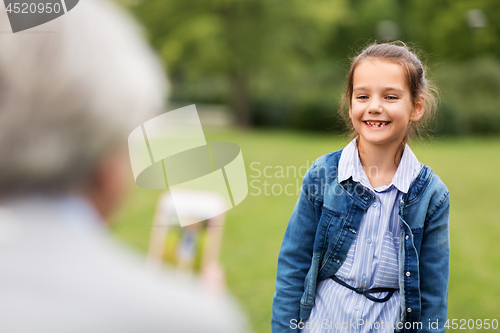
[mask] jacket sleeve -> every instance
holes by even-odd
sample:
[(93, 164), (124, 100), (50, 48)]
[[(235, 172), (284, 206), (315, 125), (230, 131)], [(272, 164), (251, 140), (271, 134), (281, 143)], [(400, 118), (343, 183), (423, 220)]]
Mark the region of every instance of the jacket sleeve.
[(277, 276), (275, 284), (275, 293), (273, 298), (272, 315), (272, 333), (298, 332), (300, 300), (304, 291), (304, 282), (312, 261), (313, 248), (318, 221), (317, 218), (317, 207), (315, 203), (315, 195), (318, 189), (314, 182), (314, 175), (315, 164), (306, 172), (299, 197), (292, 214), (285, 232), (278, 259)]
[[(437, 333), (446, 331), (444, 326), (446, 321), (448, 300), (448, 286), (450, 254), (449, 217), (450, 202), (447, 190), (441, 197), (436, 209), (432, 212), (428, 220), (427, 226), (424, 230), (421, 247), (419, 264), (420, 276), (421, 304), (421, 318), (422, 328), (421, 332), (430, 332)], [(437, 320), (439, 329), (434, 326), (429, 328), (429, 323), (436, 323)]]

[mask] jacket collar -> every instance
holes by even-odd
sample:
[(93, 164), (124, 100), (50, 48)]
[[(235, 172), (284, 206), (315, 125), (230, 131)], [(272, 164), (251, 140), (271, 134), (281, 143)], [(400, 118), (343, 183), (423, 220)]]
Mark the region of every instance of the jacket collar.
[(417, 177), (411, 184), (407, 193), (402, 196), (403, 204), (407, 205), (413, 203), (419, 198), (430, 182), (434, 174), (431, 168), (421, 163), (422, 167)]

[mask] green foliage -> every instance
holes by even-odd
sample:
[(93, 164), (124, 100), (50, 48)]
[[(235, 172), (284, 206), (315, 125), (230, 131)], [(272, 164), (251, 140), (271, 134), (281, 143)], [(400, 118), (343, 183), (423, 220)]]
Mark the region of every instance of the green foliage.
[[(304, 73), (312, 60), (320, 53), (329, 35), (330, 30), (344, 14), (346, 0), (316, 0), (312, 1), (292, 0), (287, 1), (247, 0), (216, 0), (212, 1), (194, 0), (188, 3), (179, 0), (175, 1), (149, 0), (131, 8), (148, 29), (152, 43), (160, 52), (172, 75), (174, 82), (174, 99), (179, 99), (178, 91), (187, 90), (176, 86), (195, 86), (200, 79), (209, 76), (224, 77), (227, 81), (224, 102), (231, 103), (235, 109), (241, 109), (258, 97), (257, 90), (263, 75), (288, 78), (295, 73)], [(193, 101), (204, 101), (202, 96), (196, 95)], [(269, 92), (280, 94), (277, 89)]]
[(297, 67), (288, 76), (282, 75), (263, 75), (258, 78), (252, 113), (254, 124), (258, 126), (266, 126), (287, 127), (308, 130), (328, 130), (341, 131), (343, 127), (338, 111), (342, 93), (345, 70), (341, 68), (341, 63), (325, 62), (312, 62), (307, 68)]
[[(355, 54), (370, 41), (383, 41), (397, 38), (421, 48), (427, 55), (432, 69), (437, 69), (436, 80), (443, 88), (443, 99), (438, 116), (440, 134), (457, 134), (473, 132), (500, 132), (500, 120), (495, 108), (498, 83), (496, 58), (500, 57), (500, 2), (496, 0), (272, 0), (168, 0), (144, 0), (129, 8), (146, 27), (152, 43), (162, 56), (173, 84), (172, 100), (209, 103), (230, 104), (240, 125), (247, 125), (251, 121), (255, 125), (290, 127), (300, 129), (341, 129), (337, 111), (349, 57)], [(384, 35), (383, 24), (393, 26), (394, 36)]]
[(442, 133), (462, 134), (467, 133), (500, 133), (500, 60), (495, 57), (482, 57), (459, 63), (453, 62), (444, 63), (436, 69), (437, 76), (441, 85), (443, 99), (447, 102), (442, 106)]
[(205, 75), (213, 73), (225, 73), (231, 70), (241, 70), (248, 74), (260, 68), (286, 68), (288, 64), (283, 57), (290, 58), (317, 54), (328, 30), (343, 14), (344, 0), (330, 1), (324, 0), (306, 1), (292, 0), (287, 2), (258, 0), (215, 0), (211, 1), (195, 0), (189, 2), (175, 1), (149, 0), (131, 8), (148, 29), (153, 45), (160, 50), (166, 63), (173, 72), (182, 71), (186, 75)]
[[(420, 43), (424, 50), (431, 54), (434, 59), (446, 59), (461, 60), (473, 58), (479, 55), (490, 54), (500, 55), (499, 33), (500, 29), (500, 2), (493, 0), (481, 0), (477, 1), (457, 0), (412, 0), (406, 2), (403, 16), (406, 23), (404, 27), (408, 39)], [(486, 19), (486, 26), (479, 28), (473, 28), (468, 23), (468, 11), (472, 9), (481, 9)]]

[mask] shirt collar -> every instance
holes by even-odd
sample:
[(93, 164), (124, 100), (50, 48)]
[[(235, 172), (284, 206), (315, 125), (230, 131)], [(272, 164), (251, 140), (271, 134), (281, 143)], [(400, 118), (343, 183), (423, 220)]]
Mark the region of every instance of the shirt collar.
[[(363, 185), (371, 189), (372, 187), (361, 164), (356, 143), (357, 137), (346, 146), (342, 152), (339, 162), (338, 178), (339, 182), (345, 181), (351, 177), (354, 181), (359, 182)], [(406, 143), (400, 163), (391, 183), (387, 188), (389, 188), (393, 185), (400, 191), (407, 194), (412, 181), (416, 178), (422, 167), (422, 166), (408, 145)]]

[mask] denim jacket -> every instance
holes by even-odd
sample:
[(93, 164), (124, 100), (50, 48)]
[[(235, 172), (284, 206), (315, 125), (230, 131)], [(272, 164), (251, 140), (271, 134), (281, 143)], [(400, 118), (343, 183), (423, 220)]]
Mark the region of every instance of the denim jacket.
[[(305, 175), (300, 195), (287, 227), (279, 254), (276, 287), (273, 301), (272, 332), (276, 333), (297, 331), (299, 321), (308, 318), (313, 307), (317, 282), (328, 278), (335, 274), (342, 264), (355, 237), (364, 214), (374, 199), (374, 194), (351, 178), (339, 183), (337, 177), (338, 165), (342, 150), (324, 155), (317, 159)], [(448, 222), (450, 202), (448, 189), (438, 176), (427, 166), (423, 165), (420, 172), (400, 201), (399, 217), (401, 226), (399, 256), (399, 273), (400, 305), (395, 326), (395, 332), (445, 332), (444, 324), (446, 320), (449, 267), (449, 227)]]

